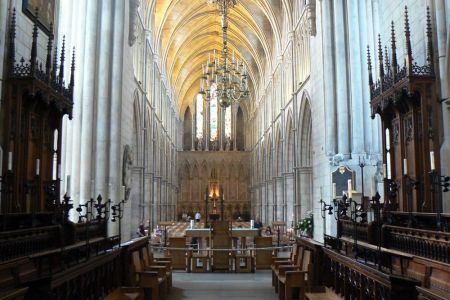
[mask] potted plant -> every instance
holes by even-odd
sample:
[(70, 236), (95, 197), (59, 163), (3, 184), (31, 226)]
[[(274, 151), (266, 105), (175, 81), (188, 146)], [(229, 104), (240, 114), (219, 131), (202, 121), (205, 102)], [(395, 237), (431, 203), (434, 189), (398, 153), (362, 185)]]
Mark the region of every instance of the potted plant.
[(313, 214), (309, 212), (308, 216), (303, 219), (300, 219), (297, 223), (295, 229), (299, 230), (301, 236), (312, 237), (313, 229)]

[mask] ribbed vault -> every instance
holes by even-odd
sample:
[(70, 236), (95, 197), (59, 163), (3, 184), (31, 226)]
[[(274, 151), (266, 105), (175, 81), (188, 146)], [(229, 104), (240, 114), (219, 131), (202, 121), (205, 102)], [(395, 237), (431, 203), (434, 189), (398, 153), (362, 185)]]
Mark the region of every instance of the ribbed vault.
[[(156, 47), (161, 56), (161, 64), (174, 91), (174, 95), (178, 100), (179, 109), (191, 104), (199, 90), (199, 82), (201, 75), (201, 67), (208, 59), (208, 55), (214, 51), (220, 52), (222, 48), (222, 33), (220, 19), (216, 5), (208, 5), (206, 0), (147, 0), (145, 21), (147, 28), (151, 28)], [(228, 41), (230, 50), (235, 52), (236, 57), (244, 61), (249, 71), (250, 79), (249, 87), (253, 98), (257, 89), (264, 83), (264, 74), (272, 68), (271, 62), (281, 46), (281, 39), (280, 30), (283, 12), (282, 4), (289, 0), (238, 0), (238, 4), (231, 11), (229, 17)]]

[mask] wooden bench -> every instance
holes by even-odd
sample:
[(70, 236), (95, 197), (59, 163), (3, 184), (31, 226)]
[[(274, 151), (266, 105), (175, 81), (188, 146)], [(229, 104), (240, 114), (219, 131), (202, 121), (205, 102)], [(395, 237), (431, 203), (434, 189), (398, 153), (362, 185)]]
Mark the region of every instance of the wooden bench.
[(165, 280), (166, 276), (163, 272), (161, 267), (158, 271), (151, 271), (145, 270), (144, 266), (142, 262), (138, 251), (134, 251), (132, 254), (132, 266), (134, 270), (135, 283), (140, 287), (144, 289), (145, 294), (151, 294), (151, 299), (154, 300), (163, 299), (165, 295), (166, 287), (166, 282)]
[(278, 284), (279, 300), (288, 300), (292, 299), (292, 293), (294, 288), (299, 289), (300, 299), (303, 299), (307, 288), (310, 284), (309, 280), (312, 276), (312, 271), (311, 258), (312, 254), (310, 250), (303, 250), (301, 261), (299, 265), (285, 266), (280, 266), (278, 276)]

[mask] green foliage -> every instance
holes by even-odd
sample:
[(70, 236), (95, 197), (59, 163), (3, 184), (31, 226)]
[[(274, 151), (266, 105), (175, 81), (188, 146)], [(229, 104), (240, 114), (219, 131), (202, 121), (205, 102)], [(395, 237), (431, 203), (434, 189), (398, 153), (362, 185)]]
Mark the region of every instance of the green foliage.
[(314, 226), (313, 219), (313, 214), (309, 214), (308, 217), (306, 217), (297, 222), (295, 229), (296, 229), (300, 231), (302, 235), (306, 235), (311, 236), (313, 231), (313, 224)]

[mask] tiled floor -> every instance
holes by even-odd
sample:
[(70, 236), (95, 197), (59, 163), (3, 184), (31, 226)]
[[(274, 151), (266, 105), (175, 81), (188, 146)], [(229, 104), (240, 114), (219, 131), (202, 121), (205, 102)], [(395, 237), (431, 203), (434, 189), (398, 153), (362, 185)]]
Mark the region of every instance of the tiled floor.
[(278, 297), (271, 285), (271, 274), (269, 270), (266, 271), (258, 271), (255, 273), (244, 274), (228, 273), (195, 273), (173, 272), (173, 287), (167, 300), (195, 299), (196, 300), (223, 300), (227, 299), (234, 300), (276, 300)]

